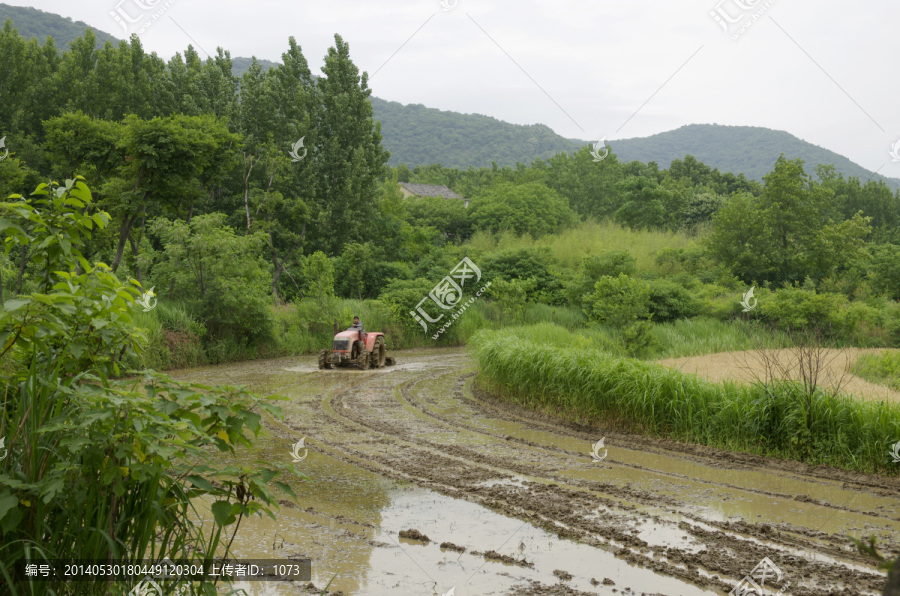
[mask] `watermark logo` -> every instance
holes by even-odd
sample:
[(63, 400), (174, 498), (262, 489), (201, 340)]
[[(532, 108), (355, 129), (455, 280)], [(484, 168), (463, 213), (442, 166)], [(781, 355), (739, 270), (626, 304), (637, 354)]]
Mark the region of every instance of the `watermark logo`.
[[(768, 557), (764, 557), (750, 573), (739, 581), (737, 585), (729, 592), (729, 596), (763, 596), (768, 593), (765, 587), (766, 582), (769, 581), (770, 585), (781, 583), (783, 576), (782, 572)], [(777, 596), (781, 596), (784, 592), (791, 584), (788, 582), (775, 593), (773, 586), (768, 589)]]
[(605, 136), (598, 141), (598, 142), (594, 144), (590, 152), (593, 157), (593, 162), (598, 162), (604, 159), (609, 153), (609, 148), (605, 144)]
[[(458, 308), (454, 313), (450, 314), (448, 319), (431, 339), (436, 339), (490, 286), (490, 282), (480, 288), (473, 297), (461, 304), (463, 296), (463, 290), (467, 281), (474, 279), (474, 283), (479, 282), (482, 276), (481, 271), (468, 257), (464, 257), (454, 268), (449, 275), (444, 277), (416, 306), (414, 311), (410, 311), (410, 315), (428, 332), (428, 323), (437, 323), (445, 318), (445, 313), (433, 318), (428, 313), (422, 305), (429, 299), (442, 310), (451, 310)], [(470, 288), (475, 284), (470, 283)]]
[(774, 4), (776, 0), (720, 0), (708, 13), (724, 32), (736, 40), (742, 35)]
[[(891, 150), (889, 154), (891, 157), (893, 162), (900, 162), (900, 138), (891, 146)], [(0, 147), (2, 147), (2, 139), (0, 139)]]
[[(157, 306), (158, 300), (154, 299), (155, 295), (154, 291), (155, 285), (148, 290), (149, 291), (143, 293), (140, 299), (136, 300), (137, 304), (143, 307), (143, 312), (149, 312)], [(151, 305), (151, 299), (153, 300)]]
[[(175, 0), (152, 0), (120, 0), (110, 14), (122, 29), (125, 34), (135, 33), (139, 35), (145, 31), (166, 12), (169, 7), (174, 4)], [(129, 9), (123, 8), (125, 4)]]
[(455, 596), (455, 586), (451, 588), (444, 596)]
[[(304, 460), (308, 454), (308, 449), (305, 448), (305, 436), (298, 441), (298, 442), (293, 445), (293, 449), (291, 453), (292, 458), (294, 463), (300, 462)], [(303, 457), (300, 456), (300, 452), (301, 448), (303, 451)]]
[[(604, 445), (605, 437), (600, 439), (600, 440), (593, 444), (591, 454), (593, 461), (598, 462), (603, 461), (607, 456), (608, 451)], [(598, 453), (603, 448), (603, 454), (602, 456)]]
[(456, 8), (459, 4), (459, 0), (440, 0), (440, 3), (442, 11), (447, 12), (452, 10)]
[(163, 596), (163, 592), (160, 586), (151, 578), (147, 576), (136, 585), (128, 594), (128, 596)]
[[(756, 287), (751, 287), (743, 296), (743, 300), (739, 302), (743, 308), (743, 312), (749, 312), (757, 306), (757, 301), (754, 297), (754, 288)], [(752, 305), (750, 302), (752, 299)]]
[[(900, 463), (900, 441), (897, 441), (892, 448), (894, 450), (887, 452), (892, 458), (892, 463)], [(0, 448), (2, 448), (2, 439), (0, 439)]]
[[(307, 154), (307, 149), (303, 146), (305, 135), (292, 145), (292, 150), (288, 153), (292, 158), (292, 162), (297, 162), (302, 160)], [(298, 150), (302, 148), (303, 150), (303, 154), (299, 156)]]
[[(0, 452), (2, 452), (2, 455), (0, 455), (0, 461), (2, 461), (7, 457), (8, 453), (8, 449), (5, 448), (5, 439), (4, 437), (0, 437)], [(900, 442), (898, 442), (898, 445), (900, 445)]]
[(0, 159), (1, 160), (5, 159), (8, 155), (9, 151), (7, 150), (5, 146), (5, 142), (6, 136), (0, 138), (0, 149), (4, 149), (4, 153)]

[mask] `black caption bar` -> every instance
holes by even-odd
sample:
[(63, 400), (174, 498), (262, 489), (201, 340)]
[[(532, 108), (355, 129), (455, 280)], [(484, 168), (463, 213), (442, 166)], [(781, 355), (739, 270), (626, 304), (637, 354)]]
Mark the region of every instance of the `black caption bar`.
[(107, 560), (89, 559), (67, 560), (57, 559), (32, 562), (21, 560), (16, 563), (15, 570), (18, 579), (28, 581), (123, 581), (131, 583), (146, 580), (169, 581), (173, 580), (194, 581), (205, 579), (228, 578), (238, 581), (311, 581), (311, 559), (235, 559), (207, 561), (186, 559), (170, 560)]

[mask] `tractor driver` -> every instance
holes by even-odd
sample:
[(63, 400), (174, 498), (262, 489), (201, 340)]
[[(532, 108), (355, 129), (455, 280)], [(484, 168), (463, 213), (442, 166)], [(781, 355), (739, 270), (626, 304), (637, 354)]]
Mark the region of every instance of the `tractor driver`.
[(350, 329), (357, 330), (359, 333), (359, 339), (362, 340), (365, 332), (362, 324), (360, 320), (359, 316), (354, 316), (353, 320), (353, 324), (351, 325)]

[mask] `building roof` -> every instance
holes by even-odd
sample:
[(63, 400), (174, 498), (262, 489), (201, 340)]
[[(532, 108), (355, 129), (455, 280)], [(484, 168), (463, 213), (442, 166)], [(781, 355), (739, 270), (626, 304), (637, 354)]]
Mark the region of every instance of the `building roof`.
[(453, 198), (463, 200), (465, 199), (443, 185), (414, 184), (401, 182), (400, 185), (414, 195), (425, 197), (434, 197)]

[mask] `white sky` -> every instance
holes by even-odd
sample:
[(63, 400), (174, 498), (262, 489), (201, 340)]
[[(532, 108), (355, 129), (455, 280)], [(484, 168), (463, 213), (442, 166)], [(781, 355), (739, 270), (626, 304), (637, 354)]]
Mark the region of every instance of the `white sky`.
[[(145, 49), (167, 59), (190, 43), (212, 54), (219, 45), (233, 55), (279, 60), (290, 35), (295, 37), (315, 73), (336, 32), (349, 42), (352, 60), (368, 73), (375, 97), (465, 113), (479, 113), (517, 124), (544, 123), (565, 137), (592, 140), (646, 136), (694, 123), (761, 126), (781, 130), (844, 155), (870, 170), (900, 178), (900, 161), (892, 161), (889, 151), (900, 136), (899, 83), (893, 72), (900, 1), (877, 0), (855, 3), (836, 0), (514, 0), (444, 0), (450, 10), (442, 10), (441, 0), (338, 0), (313, 2), (306, 0), (41, 0), (29, 2), (4, 0), (8, 4), (30, 6), (80, 20), (123, 39), (127, 35), (111, 15), (117, 7), (144, 26), (155, 13), (164, 12), (140, 36)], [(738, 21), (725, 33), (710, 14), (716, 8)], [(733, 40), (745, 20), (753, 25)]]

